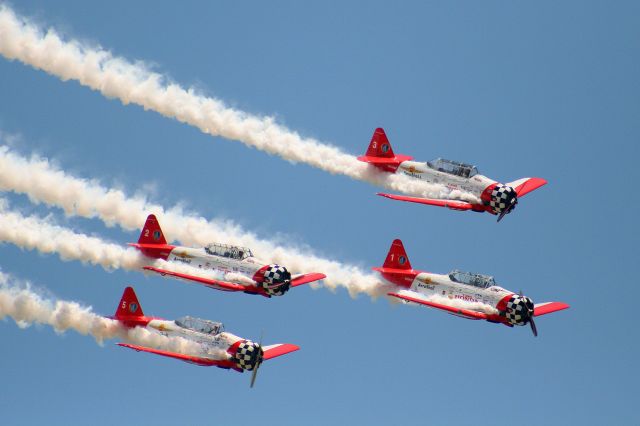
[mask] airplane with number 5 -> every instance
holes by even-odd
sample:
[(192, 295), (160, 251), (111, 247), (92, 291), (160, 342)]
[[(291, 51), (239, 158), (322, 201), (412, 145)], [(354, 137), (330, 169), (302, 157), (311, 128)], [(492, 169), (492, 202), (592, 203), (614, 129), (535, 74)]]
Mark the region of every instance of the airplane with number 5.
[(198, 349), (197, 353), (179, 353), (126, 343), (119, 343), (117, 345), (135, 350), (172, 358), (202, 366), (214, 366), (225, 369), (230, 369), (240, 372), (252, 370), (251, 387), (253, 387), (258, 369), (263, 361), (284, 355), (291, 352), (299, 350), (298, 346), (291, 344), (277, 344), (265, 346), (226, 332), (222, 323), (187, 316), (171, 321), (155, 317), (145, 316), (137, 297), (132, 287), (127, 287), (124, 291), (115, 314), (112, 318), (120, 322), (124, 327), (131, 328), (140, 327), (168, 337), (180, 337), (195, 343)]
[(233, 292), (241, 291), (250, 294), (257, 294), (267, 297), (282, 296), (291, 288), (323, 279), (325, 275), (321, 273), (309, 273), (292, 276), (286, 267), (275, 264), (268, 264), (255, 258), (248, 248), (214, 243), (202, 248), (196, 248), (168, 245), (155, 214), (151, 214), (147, 218), (137, 243), (129, 243), (148, 257), (192, 266), (199, 269), (217, 271), (229, 279), (214, 279), (172, 271), (151, 266), (144, 266), (145, 270), (182, 279), (201, 284), (214, 289)]
[(473, 320), (484, 320), (495, 323), (501, 323), (510, 327), (530, 325), (534, 336), (537, 336), (537, 329), (533, 318), (569, 308), (568, 304), (560, 302), (549, 302), (534, 304), (531, 298), (505, 289), (497, 285), (493, 277), (485, 275), (455, 270), (446, 275), (414, 270), (411, 265), (401, 240), (395, 239), (392, 244), (382, 267), (372, 268), (380, 273), (384, 280), (398, 287), (397, 291), (389, 292), (388, 295), (404, 302), (417, 304), (442, 310), (454, 315)]
[(546, 184), (546, 180), (539, 178), (524, 178), (505, 184), (501, 183), (479, 174), (476, 166), (439, 158), (428, 162), (420, 162), (412, 161), (413, 157), (395, 154), (383, 129), (378, 127), (374, 133), (365, 156), (359, 156), (358, 160), (368, 163), (386, 172), (404, 175), (431, 183), (444, 185), (450, 190), (462, 191), (476, 196), (479, 202), (470, 202), (462, 200), (427, 198), (381, 193), (377, 195), (396, 200), (438, 206), (460, 211), (467, 210), (478, 212), (488, 212), (498, 216), (498, 221), (515, 209), (519, 198)]

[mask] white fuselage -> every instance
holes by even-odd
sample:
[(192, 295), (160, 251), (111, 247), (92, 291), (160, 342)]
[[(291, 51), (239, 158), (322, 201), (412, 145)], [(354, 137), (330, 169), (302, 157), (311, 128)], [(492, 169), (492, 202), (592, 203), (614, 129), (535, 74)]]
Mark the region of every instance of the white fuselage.
[(157, 319), (153, 319), (146, 326), (148, 330), (169, 337), (180, 337), (198, 344), (202, 352), (186, 354), (189, 355), (219, 360), (222, 359), (226, 360), (232, 357), (226, 351), (236, 342), (244, 339), (227, 332), (222, 332), (215, 334), (208, 334), (181, 327), (173, 321)]
[(482, 288), (467, 284), (452, 281), (448, 275), (436, 274), (425, 272), (421, 272), (414, 279), (410, 287), (406, 290), (419, 294), (426, 300), (437, 302), (455, 307), (488, 313), (497, 313), (497, 306), (500, 300), (513, 293), (496, 285), (486, 288)]
[(395, 173), (404, 175), (431, 183), (444, 185), (451, 190), (458, 190), (471, 193), (479, 197), (486, 188), (497, 182), (480, 174), (467, 178), (435, 170), (429, 166), (426, 162), (404, 161), (398, 167)]
[(200, 269), (215, 270), (224, 273), (238, 273), (243, 275), (252, 280), (254, 276), (265, 264), (265, 263), (253, 257), (248, 257), (242, 260), (229, 257), (208, 254), (203, 248), (175, 247), (168, 256), (167, 261), (186, 264)]

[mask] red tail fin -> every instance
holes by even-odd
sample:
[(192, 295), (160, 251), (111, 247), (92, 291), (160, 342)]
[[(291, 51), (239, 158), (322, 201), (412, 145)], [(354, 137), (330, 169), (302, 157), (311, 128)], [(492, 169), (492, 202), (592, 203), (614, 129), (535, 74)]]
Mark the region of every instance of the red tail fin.
[(365, 155), (357, 157), (357, 160), (371, 164), (382, 170), (394, 173), (400, 164), (401, 163), (412, 159), (412, 157), (404, 155), (395, 155), (392, 149), (388, 139), (383, 129), (378, 127), (374, 132), (369, 146)]
[(395, 156), (391, 146), (383, 128), (377, 128), (374, 132), (369, 146), (365, 155), (368, 157), (373, 157), (392, 158)]
[(142, 229), (138, 242), (140, 244), (159, 244), (166, 245), (167, 243), (162, 231), (162, 230), (156, 217), (154, 214), (150, 214), (147, 219), (143, 228)]
[(382, 268), (396, 269), (407, 270), (411, 270), (412, 268), (402, 242), (400, 239), (395, 239), (391, 245), (385, 261)]
[(124, 291), (121, 299), (116, 311), (114, 318), (120, 320), (133, 320), (139, 317), (143, 317), (144, 314), (140, 305), (137, 297), (132, 287), (127, 287)]
[(410, 288), (419, 271), (414, 271), (410, 263), (402, 242), (400, 239), (396, 239), (392, 243), (382, 268), (376, 267), (373, 270), (379, 271), (384, 279), (399, 286)]

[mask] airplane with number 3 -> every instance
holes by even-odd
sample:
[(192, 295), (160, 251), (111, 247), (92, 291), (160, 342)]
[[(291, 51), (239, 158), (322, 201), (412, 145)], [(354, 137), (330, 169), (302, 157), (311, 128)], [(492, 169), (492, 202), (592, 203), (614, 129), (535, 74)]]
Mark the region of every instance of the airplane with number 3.
[(151, 214), (147, 218), (137, 243), (129, 243), (148, 257), (189, 265), (199, 269), (217, 271), (229, 279), (213, 279), (172, 271), (151, 266), (144, 266), (145, 270), (198, 283), (214, 289), (235, 292), (239, 291), (251, 294), (257, 294), (267, 297), (284, 295), (290, 288), (320, 280), (326, 277), (323, 273), (309, 273), (292, 276), (285, 266), (274, 264), (268, 264), (253, 257), (251, 251), (247, 248), (221, 244), (210, 244), (203, 248), (196, 248), (168, 245), (155, 214)]
[(140, 327), (168, 337), (180, 337), (195, 343), (199, 349), (197, 353), (184, 354), (126, 343), (119, 343), (117, 345), (135, 350), (172, 358), (202, 366), (214, 366), (225, 369), (230, 369), (240, 372), (252, 370), (251, 387), (253, 387), (258, 369), (263, 361), (284, 355), (291, 352), (299, 350), (298, 346), (291, 344), (277, 344), (265, 346), (226, 332), (222, 323), (187, 316), (171, 321), (155, 317), (145, 316), (137, 297), (132, 287), (127, 287), (124, 291), (115, 314), (112, 318), (120, 322), (124, 327), (131, 328)]
[(533, 318), (569, 308), (568, 304), (560, 302), (548, 302), (536, 304), (528, 297), (507, 290), (497, 285), (493, 277), (479, 274), (455, 270), (445, 275), (413, 270), (401, 240), (395, 239), (392, 244), (382, 267), (372, 268), (380, 273), (384, 280), (398, 287), (397, 291), (389, 292), (388, 295), (404, 302), (417, 304), (442, 310), (454, 315), (473, 320), (484, 320), (495, 323), (501, 323), (510, 327), (530, 325), (534, 336), (537, 336), (537, 329)]
[(368, 163), (383, 171), (407, 176), (434, 184), (441, 184), (453, 191), (457, 190), (473, 194), (480, 202), (470, 202), (462, 200), (427, 198), (381, 193), (377, 195), (396, 200), (438, 206), (460, 211), (467, 210), (478, 212), (488, 212), (498, 216), (498, 221), (515, 209), (519, 198), (546, 184), (546, 180), (539, 178), (524, 178), (505, 184), (501, 183), (479, 174), (476, 166), (439, 158), (429, 162), (420, 162), (412, 161), (413, 157), (395, 154), (383, 129), (378, 127), (374, 133), (365, 156), (359, 156), (358, 160)]

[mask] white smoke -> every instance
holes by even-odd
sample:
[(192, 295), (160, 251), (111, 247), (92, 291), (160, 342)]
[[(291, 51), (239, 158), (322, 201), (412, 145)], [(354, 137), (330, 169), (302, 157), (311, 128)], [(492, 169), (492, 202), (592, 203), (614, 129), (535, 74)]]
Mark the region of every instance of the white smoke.
[(7, 242), (28, 250), (36, 250), (44, 254), (57, 254), (64, 260), (74, 260), (101, 266), (107, 270), (119, 269), (132, 270), (138, 270), (147, 265), (173, 272), (182, 273), (212, 279), (224, 279), (224, 274), (211, 270), (204, 270), (180, 263), (148, 258), (143, 255), (136, 249), (106, 242), (98, 238), (79, 233), (53, 223), (51, 218), (40, 218), (36, 216), (24, 216), (18, 212), (6, 210), (6, 203), (0, 198), (0, 242)]
[(281, 157), (291, 162), (301, 162), (334, 174), (341, 174), (396, 191), (420, 197), (441, 198), (455, 197), (472, 202), (480, 201), (472, 194), (449, 190), (445, 185), (431, 184), (405, 176), (380, 172), (374, 167), (361, 162), (338, 148), (310, 138), (305, 138), (279, 124), (271, 117), (256, 116), (227, 107), (222, 101), (200, 94), (193, 88), (186, 89), (157, 73), (151, 71), (141, 62), (132, 63), (123, 58), (113, 56), (110, 52), (99, 47), (88, 46), (76, 40), (65, 40), (52, 29), (45, 31), (23, 17), (18, 16), (4, 4), (0, 9), (0, 54), (11, 60), (17, 60), (65, 80), (74, 80), (110, 98), (117, 98), (124, 104), (133, 103), (195, 127), (208, 134), (242, 142), (247, 145)]
[[(73, 330), (83, 335), (91, 335), (100, 345), (104, 340), (113, 339), (121, 339), (133, 344), (185, 354), (198, 354), (202, 352), (202, 347), (198, 344), (179, 337), (167, 337), (138, 327), (131, 329), (121, 326), (118, 321), (103, 317), (93, 313), (91, 307), (84, 307), (75, 302), (47, 299), (36, 292), (29, 283), (17, 283), (15, 279), (0, 271), (0, 318), (11, 317), (22, 328), (35, 324), (49, 325), (58, 333), (62, 333), (67, 330)], [(114, 300), (115, 307), (118, 301)]]
[[(77, 178), (58, 169), (47, 160), (34, 157), (27, 159), (2, 146), (0, 150), (0, 189), (25, 194), (34, 202), (62, 208), (67, 215), (75, 215), (90, 218), (97, 217), (109, 225), (117, 224), (126, 230), (138, 232), (142, 227), (148, 214), (153, 213), (157, 215), (165, 235), (169, 241), (176, 239), (185, 245), (203, 246), (211, 242), (222, 242), (251, 248), (254, 254), (267, 262), (284, 265), (294, 273), (321, 272), (328, 275), (323, 284), (330, 289), (345, 287), (353, 297), (362, 292), (374, 297), (386, 294), (386, 289), (377, 276), (353, 265), (323, 258), (305, 250), (261, 239), (229, 220), (208, 220), (193, 213), (185, 212), (179, 207), (167, 208), (149, 202), (141, 196), (129, 197), (121, 190), (103, 187), (96, 181)], [(116, 245), (111, 245), (108, 251), (121, 255), (124, 249)], [(131, 260), (128, 253), (126, 260), (132, 264), (139, 261), (139, 257)], [(9, 226), (6, 232), (12, 232)]]

